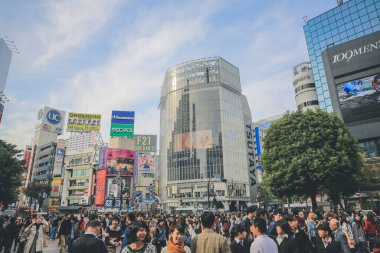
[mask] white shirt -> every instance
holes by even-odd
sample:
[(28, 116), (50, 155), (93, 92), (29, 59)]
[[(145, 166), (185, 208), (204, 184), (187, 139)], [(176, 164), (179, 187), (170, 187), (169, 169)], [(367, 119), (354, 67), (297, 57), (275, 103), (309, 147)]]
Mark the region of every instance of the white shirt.
[(272, 239), (266, 235), (261, 235), (257, 237), (256, 237), (252, 244), (251, 245), (250, 249), (250, 253), (278, 253), (278, 248), (276, 244), (273, 239)]

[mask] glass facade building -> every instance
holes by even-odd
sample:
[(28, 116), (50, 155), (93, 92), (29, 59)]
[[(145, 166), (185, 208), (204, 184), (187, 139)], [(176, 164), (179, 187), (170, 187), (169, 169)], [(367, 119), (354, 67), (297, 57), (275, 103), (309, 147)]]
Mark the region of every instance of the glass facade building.
[(309, 55), (315, 82), (320, 108), (329, 112), (333, 111), (325, 72), (322, 60), (321, 53), (328, 47), (340, 44), (380, 30), (380, 1), (376, 0), (350, 0), (341, 5), (334, 8), (308, 21), (304, 27), (304, 31)]
[(238, 68), (219, 57), (213, 57), (188, 62), (171, 67), (167, 72), (161, 90), (160, 113), (160, 190), (162, 201), (167, 208), (184, 208), (192, 206), (201, 207), (211, 203), (220, 208), (227, 208), (227, 202), (232, 200), (246, 202), (249, 198), (249, 184), (244, 112), (248, 104), (243, 102), (245, 98), (241, 93), (240, 76)]

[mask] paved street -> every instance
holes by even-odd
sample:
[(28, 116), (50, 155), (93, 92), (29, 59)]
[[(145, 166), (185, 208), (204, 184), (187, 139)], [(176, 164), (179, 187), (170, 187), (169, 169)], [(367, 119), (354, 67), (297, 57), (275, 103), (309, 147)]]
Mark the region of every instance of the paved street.
[(48, 240), (48, 247), (46, 248), (44, 248), (43, 253), (58, 253), (59, 251), (58, 240), (52, 241)]

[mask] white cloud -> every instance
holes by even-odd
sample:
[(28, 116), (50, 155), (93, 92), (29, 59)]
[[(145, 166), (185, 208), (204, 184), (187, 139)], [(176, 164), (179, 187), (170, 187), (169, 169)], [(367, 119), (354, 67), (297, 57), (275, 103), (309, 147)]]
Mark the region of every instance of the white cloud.
[(35, 63), (38, 66), (42, 66), (46, 64), (55, 57), (59, 56), (65, 53), (69, 50), (78, 47), (85, 47), (87, 40), (101, 30), (113, 16), (118, 6), (120, 6), (121, 0), (115, 0), (110, 1), (100, 0), (86, 0), (72, 1), (47, 1), (45, 6), (46, 22), (48, 23), (41, 24), (37, 29), (37, 35), (41, 44), (40, 46), (43, 50), (42, 54), (37, 59)]

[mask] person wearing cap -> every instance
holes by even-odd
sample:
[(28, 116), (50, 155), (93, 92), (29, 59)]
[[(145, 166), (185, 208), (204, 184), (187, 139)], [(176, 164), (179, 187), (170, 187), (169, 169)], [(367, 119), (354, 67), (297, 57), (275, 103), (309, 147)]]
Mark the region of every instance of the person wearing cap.
[(312, 248), (312, 245), (310, 240), (305, 231), (301, 229), (299, 229), (297, 217), (292, 214), (287, 214), (284, 218), (288, 223), (289, 226), (291, 230), (290, 236), (294, 237), (298, 250), (298, 252), (306, 253), (310, 253)]
[(266, 233), (267, 232), (267, 228), (265, 219), (256, 217), (251, 223), (250, 231), (252, 232), (255, 237), (254, 241), (253, 242), (250, 247), (250, 253), (278, 253), (278, 248), (275, 242), (272, 238), (268, 237)]
[(341, 249), (339, 242), (333, 240), (331, 236), (331, 231), (327, 222), (323, 222), (317, 226), (317, 232), (319, 236), (317, 237), (316, 242), (316, 253), (340, 253), (344, 252)]
[(275, 209), (273, 213), (273, 220), (270, 224), (268, 228), (268, 236), (272, 237), (274, 240), (277, 236), (276, 227), (276, 222), (280, 221), (282, 217), (283, 213), (282, 209)]
[(277, 236), (275, 240), (277, 244), (279, 253), (299, 253), (296, 243), (295, 239), (291, 236), (291, 230), (289, 225), (287, 221), (285, 220), (280, 220), (276, 222), (276, 228)]
[(107, 249), (103, 241), (97, 238), (100, 233), (100, 229), (102, 225), (99, 220), (92, 220), (86, 224), (85, 232), (83, 236), (75, 240), (72, 245), (72, 253), (107, 253)]
[(201, 216), (201, 222), (202, 232), (194, 237), (191, 242), (191, 249), (192, 253), (231, 253), (231, 251), (228, 244), (228, 240), (221, 235), (218, 234), (213, 231), (213, 227), (215, 223), (215, 217), (214, 213), (208, 211), (204, 211)]

